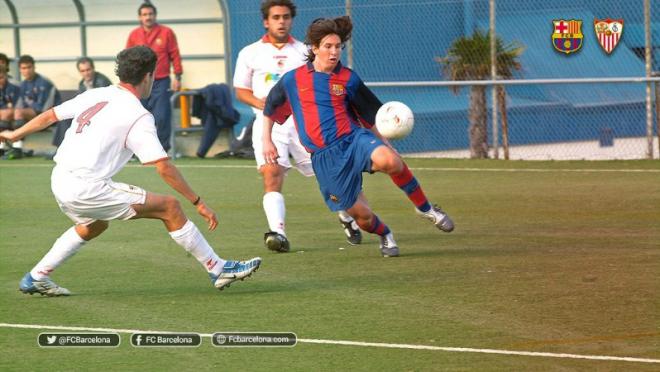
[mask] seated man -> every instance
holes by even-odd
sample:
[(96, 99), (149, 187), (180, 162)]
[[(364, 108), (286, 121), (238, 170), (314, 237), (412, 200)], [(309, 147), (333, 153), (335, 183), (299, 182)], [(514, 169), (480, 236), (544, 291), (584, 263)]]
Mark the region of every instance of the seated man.
[[(82, 57), (77, 60), (76, 65), (82, 79), (79, 81), (77, 95), (93, 88), (104, 87), (112, 85), (112, 82), (102, 73), (95, 71), (94, 61), (88, 57)], [(57, 123), (52, 141), (53, 146), (59, 147), (63, 140), (66, 132), (71, 124), (71, 120), (64, 120)]]
[[(14, 127), (19, 128), (39, 114), (46, 111), (55, 105), (61, 103), (59, 93), (52, 82), (35, 71), (35, 63), (33, 58), (29, 55), (24, 55), (19, 58), (19, 67), (21, 75), (24, 79), (20, 85), (20, 91), (19, 98), (14, 111)], [(6, 155), (8, 159), (19, 159), (24, 156), (23, 147), (23, 140), (13, 142), (13, 147)]]
[(10, 73), (10, 68), (9, 63), (10, 61), (8, 57), (5, 53), (0, 53), (0, 67), (5, 67), (6, 73), (7, 71), (7, 80), (12, 84), (17, 86), (21, 83), (14, 79)]
[(82, 57), (77, 60), (76, 66), (82, 78), (79, 83), (78, 88), (78, 94), (90, 89), (112, 85), (112, 82), (103, 74), (95, 70), (94, 61), (88, 57)]
[[(4, 65), (0, 65), (0, 131), (5, 130), (12, 129), (14, 107), (19, 95), (19, 87), (13, 84), (9, 81), (8, 70)], [(1, 141), (0, 144), (0, 156), (2, 156), (11, 145), (7, 145), (5, 141)]]

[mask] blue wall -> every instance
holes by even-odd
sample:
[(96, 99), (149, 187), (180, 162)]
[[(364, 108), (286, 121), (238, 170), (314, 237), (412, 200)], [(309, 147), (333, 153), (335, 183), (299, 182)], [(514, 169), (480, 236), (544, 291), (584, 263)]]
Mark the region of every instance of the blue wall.
[[(506, 42), (517, 41), (526, 47), (520, 60), (524, 69), (517, 74), (516, 78), (555, 78), (645, 76), (644, 63), (632, 50), (644, 46), (642, 1), (622, 2), (618, 0), (529, 0), (525, 1), (499, 0), (497, 4), (497, 33)], [(468, 30), (488, 28), (488, 0), (438, 1), (436, 6), (429, 0), (352, 0), (354, 27), (354, 68), (365, 81), (432, 81), (445, 80), (434, 57), (444, 56), (452, 42)], [(645, 134), (644, 84), (607, 84), (573, 85), (557, 85), (516, 86), (507, 88), (511, 145), (519, 144), (596, 139), (603, 128), (612, 128), (616, 136), (637, 136)], [(416, 127), (411, 136), (394, 144), (403, 152), (429, 151), (467, 147), (467, 114), (469, 88), (465, 88), (456, 96), (444, 88), (376, 88), (375, 92), (383, 101), (396, 100), (406, 102), (416, 114)], [(258, 39), (264, 32), (259, 8), (260, 0), (230, 0), (232, 59), (233, 63), (242, 47)], [(568, 56), (557, 52), (551, 46), (552, 19), (583, 19), (582, 31), (585, 37), (582, 50)], [(344, 0), (305, 0), (297, 2), (299, 15), (295, 18), (293, 35), (303, 41), (306, 27), (314, 18), (344, 15)], [(611, 55), (605, 54), (598, 45), (593, 28), (593, 18), (624, 18), (624, 31), (621, 43)], [(660, 1), (652, 1), (653, 44), (660, 46)], [(660, 57), (660, 47), (655, 53)]]

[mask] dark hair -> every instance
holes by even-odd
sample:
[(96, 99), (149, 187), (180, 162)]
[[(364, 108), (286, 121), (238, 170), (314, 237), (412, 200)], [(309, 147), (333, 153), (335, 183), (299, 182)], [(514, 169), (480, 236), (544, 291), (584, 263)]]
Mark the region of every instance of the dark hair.
[(28, 55), (21, 55), (18, 62), (19, 67), (22, 64), (30, 64), (34, 65), (35, 63), (34, 59), (32, 56)]
[(80, 64), (90, 64), (91, 68), (93, 69), (95, 68), (94, 63), (92, 59), (88, 57), (80, 57), (76, 62), (76, 67), (79, 67)]
[(157, 58), (156, 54), (149, 48), (145, 46), (136, 46), (122, 50), (117, 56), (116, 61), (115, 74), (119, 77), (120, 81), (134, 85), (136, 85), (140, 83), (148, 73), (153, 73), (155, 69)]
[(141, 15), (141, 10), (147, 8), (151, 8), (156, 16), (157, 12), (157, 10), (155, 6), (152, 4), (148, 2), (143, 2), (138, 9), (138, 15)]
[(0, 60), (4, 61), (4, 63), (6, 66), (6, 70), (9, 71), (9, 59), (6, 54), (2, 53), (0, 53)]
[(342, 44), (349, 40), (350, 40), (353, 26), (349, 16), (343, 16), (332, 19), (324, 18), (319, 18), (313, 21), (308, 28), (306, 33), (305, 42), (310, 48), (309, 52), (306, 59), (310, 62), (314, 62), (315, 56), (311, 50), (312, 45), (318, 47), (322, 39), (329, 35), (334, 34), (339, 36)]
[(264, 20), (268, 19), (269, 13), (270, 8), (274, 6), (283, 6), (288, 7), (291, 13), (291, 17), (295, 19), (296, 13), (296, 7), (291, 0), (264, 0), (261, 4), (261, 8), (262, 16)]

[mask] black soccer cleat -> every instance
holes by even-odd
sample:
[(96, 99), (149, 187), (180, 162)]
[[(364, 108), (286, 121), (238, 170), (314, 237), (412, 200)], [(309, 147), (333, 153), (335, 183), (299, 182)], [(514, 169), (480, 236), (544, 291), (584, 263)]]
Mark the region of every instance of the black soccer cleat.
[(359, 245), (362, 240), (362, 236), (361, 231), (358, 226), (354, 219), (350, 222), (345, 222), (340, 218), (339, 220), (347, 237), (347, 242), (352, 245)]
[(290, 251), (290, 245), (288, 239), (283, 235), (272, 231), (270, 231), (264, 234), (264, 243), (266, 248), (276, 252), (285, 253)]

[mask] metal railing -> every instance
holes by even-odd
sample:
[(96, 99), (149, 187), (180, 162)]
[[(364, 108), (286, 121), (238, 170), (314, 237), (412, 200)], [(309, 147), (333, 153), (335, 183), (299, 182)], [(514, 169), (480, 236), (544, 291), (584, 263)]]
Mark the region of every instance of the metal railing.
[[(186, 90), (182, 91), (177, 91), (173, 93), (170, 99), (170, 104), (172, 112), (174, 112), (177, 100), (181, 97), (191, 97), (199, 94), (199, 90)], [(176, 158), (177, 152), (175, 146), (175, 136), (179, 129), (173, 124), (171, 125), (170, 146), (170, 154), (172, 158)], [(200, 130), (197, 128), (188, 128), (185, 130), (195, 131)]]
[[(22, 55), (20, 29), (36, 29), (76, 27), (80, 28), (80, 55), (67, 58), (39, 58), (39, 62), (53, 63), (58, 62), (71, 62), (76, 61), (78, 57), (91, 57), (95, 60), (102, 61), (115, 61), (116, 55), (110, 55), (88, 56), (88, 50), (87, 27), (125, 26), (137, 26), (137, 21), (127, 20), (86, 21), (86, 10), (84, 4), (79, 0), (72, 0), (78, 15), (79, 22), (44, 22), (21, 24), (19, 15), (14, 4), (14, 0), (4, 0), (9, 12), (12, 23), (0, 23), (0, 29), (13, 29), (14, 56)], [(227, 8), (225, 0), (217, 0), (219, 5), (223, 18), (214, 17), (202, 18), (168, 19), (162, 19), (159, 23), (168, 24), (221, 24), (223, 28), (225, 50), (229, 52), (230, 34)], [(208, 54), (184, 55), (180, 56), (185, 60), (225, 60), (225, 75), (230, 77), (231, 71), (231, 58), (226, 58), (232, 53)], [(13, 61), (14, 72), (18, 70), (17, 61)], [(20, 74), (15, 78), (21, 79)]]

